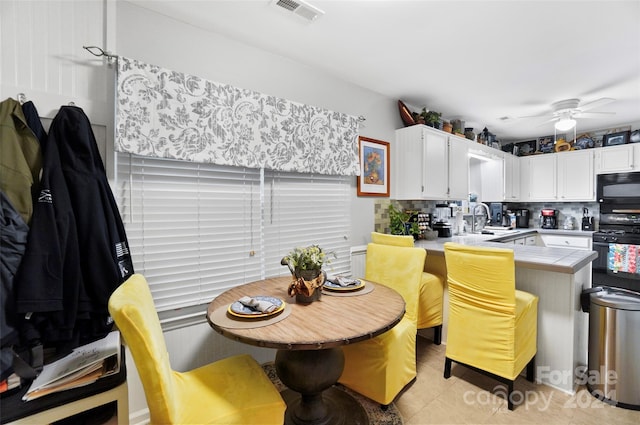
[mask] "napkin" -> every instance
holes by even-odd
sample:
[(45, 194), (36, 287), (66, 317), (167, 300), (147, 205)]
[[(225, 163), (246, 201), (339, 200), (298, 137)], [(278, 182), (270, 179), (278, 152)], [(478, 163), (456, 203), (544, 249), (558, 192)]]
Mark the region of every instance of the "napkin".
[(360, 280), (356, 279), (349, 278), (341, 276), (333, 276), (335, 277), (327, 278), (327, 280), (342, 287), (346, 287), (360, 284)]
[(264, 313), (269, 313), (275, 310), (277, 307), (276, 305), (268, 301), (264, 300), (258, 300), (249, 296), (245, 296), (237, 300), (242, 304), (257, 311)]

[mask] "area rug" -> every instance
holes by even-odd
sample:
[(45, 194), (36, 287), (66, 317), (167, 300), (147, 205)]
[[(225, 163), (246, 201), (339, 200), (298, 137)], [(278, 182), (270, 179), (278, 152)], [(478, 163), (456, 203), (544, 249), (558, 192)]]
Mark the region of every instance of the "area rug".
[[(377, 403), (349, 389), (338, 384), (338, 388), (345, 391), (359, 402), (366, 412), (369, 419), (370, 425), (403, 425), (402, 417), (398, 409), (393, 403), (388, 406), (388, 409), (382, 410), (379, 403)], [(268, 362), (261, 365), (263, 369), (269, 378), (274, 384), (279, 391), (281, 391), (287, 388), (280, 380), (277, 376), (273, 362)]]

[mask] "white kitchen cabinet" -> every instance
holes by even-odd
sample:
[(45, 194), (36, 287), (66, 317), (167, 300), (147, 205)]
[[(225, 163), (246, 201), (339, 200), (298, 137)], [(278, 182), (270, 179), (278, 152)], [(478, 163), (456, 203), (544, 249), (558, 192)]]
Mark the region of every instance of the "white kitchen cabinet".
[(391, 160), (392, 164), (391, 177), (391, 196), (396, 199), (462, 200), (468, 198), (468, 183), (469, 169), (466, 140), (422, 125), (414, 125), (396, 131), (396, 139), (391, 149)]
[[(504, 181), (504, 160), (501, 152), (483, 145), (475, 146), (469, 148), (469, 156), (470, 180), (469, 185), (470, 189), (474, 189), (474, 185), (481, 187), (478, 193), (479, 199), (483, 202), (501, 202), (505, 200)], [(474, 179), (479, 180), (474, 183)], [(474, 174), (474, 166), (476, 171)]]
[(557, 192), (558, 200), (563, 201), (591, 201), (595, 200), (595, 189), (594, 158), (592, 150), (579, 150), (575, 151), (556, 153), (557, 167)]
[[(468, 139), (463, 139), (456, 136), (448, 136), (448, 187), (446, 199), (455, 200), (464, 200), (468, 199), (469, 193), (469, 172), (468, 149)], [(426, 188), (428, 181), (425, 181)]]
[(503, 160), (504, 168), (504, 201), (511, 202), (516, 201), (520, 199), (520, 174), (519, 159), (517, 156), (506, 153)]
[(547, 154), (543, 155), (529, 156), (523, 159), (528, 163), (528, 183), (529, 191), (527, 201), (539, 201), (556, 200), (557, 196), (557, 179), (556, 154)]
[(521, 201), (531, 201), (535, 202), (546, 201), (595, 201), (595, 184), (593, 150), (584, 150), (530, 156), (521, 159), (521, 178), (526, 179), (526, 183), (522, 184)]
[(636, 144), (628, 144), (624, 145), (603, 147), (595, 149), (596, 153), (595, 158), (597, 174), (603, 174), (617, 172), (626, 172), (640, 169), (640, 145)]
[(525, 236), (516, 236), (512, 238), (504, 239), (502, 242), (504, 243), (518, 245), (536, 246), (540, 244), (538, 244), (538, 235), (527, 235)]
[[(391, 176), (391, 197), (395, 199), (422, 199), (423, 163), (423, 155), (424, 135), (421, 126), (412, 126), (396, 130), (396, 135), (395, 142), (390, 144)], [(437, 143), (437, 139), (432, 142)]]
[(546, 234), (543, 233), (539, 235), (543, 242), (544, 246), (551, 247), (571, 248), (585, 250), (592, 250), (592, 237), (590, 234), (584, 235), (568, 235)]
[(525, 237), (525, 245), (530, 246), (535, 246), (539, 245), (538, 242), (538, 236), (536, 235), (530, 235)]

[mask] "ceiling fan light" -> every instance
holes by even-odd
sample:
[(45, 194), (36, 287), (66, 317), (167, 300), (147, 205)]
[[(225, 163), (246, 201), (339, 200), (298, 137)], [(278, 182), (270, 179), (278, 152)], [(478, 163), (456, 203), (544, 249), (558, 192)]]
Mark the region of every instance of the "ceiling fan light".
[(555, 129), (562, 132), (567, 131), (571, 129), (576, 125), (576, 121), (574, 119), (570, 118), (562, 118), (555, 123)]

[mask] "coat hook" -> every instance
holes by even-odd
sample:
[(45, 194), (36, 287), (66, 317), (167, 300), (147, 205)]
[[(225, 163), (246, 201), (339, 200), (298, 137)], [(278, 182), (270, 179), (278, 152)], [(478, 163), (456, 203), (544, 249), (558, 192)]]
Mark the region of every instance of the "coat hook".
[(17, 98), (20, 104), (24, 104), (27, 100), (27, 98), (25, 94), (23, 93), (18, 93)]

